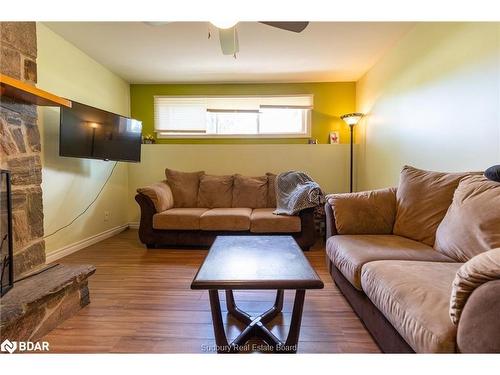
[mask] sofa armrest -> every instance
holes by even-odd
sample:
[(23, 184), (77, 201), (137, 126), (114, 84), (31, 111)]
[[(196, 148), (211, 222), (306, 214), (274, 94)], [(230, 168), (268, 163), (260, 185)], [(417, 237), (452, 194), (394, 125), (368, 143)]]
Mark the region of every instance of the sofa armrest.
[(300, 246), (304, 250), (308, 250), (316, 241), (316, 232), (315, 221), (314, 216), (315, 208), (308, 208), (300, 211), (299, 215), (301, 222), (301, 229), (300, 236), (295, 238)]
[(383, 189), (356, 193), (336, 194), (326, 196), (327, 202), (325, 209), (327, 217), (327, 237), (336, 234), (391, 234), (392, 232), (396, 215), (396, 188)]
[(139, 188), (137, 189), (137, 193), (142, 194), (146, 196), (150, 199), (154, 206), (156, 212), (162, 212), (171, 208), (174, 206), (174, 200), (172, 192), (169, 186), (166, 182), (157, 182), (145, 187)]
[(463, 309), (457, 329), (457, 350), (463, 353), (500, 353), (500, 278), (483, 284), (473, 291)]
[(328, 200), (325, 204), (325, 209), (326, 229), (326, 239), (330, 238), (330, 237), (335, 235), (338, 234), (337, 232), (334, 213), (333, 214), (333, 209)]
[[(461, 266), (457, 272), (452, 287), (452, 291), (450, 301), (450, 317), (453, 323), (456, 324), (460, 323), (462, 313), (467, 305), (469, 299), (475, 290), (484, 284), (494, 280), (500, 280), (500, 248), (498, 248), (478, 254)], [(488, 306), (488, 301), (485, 301), (484, 308)]]

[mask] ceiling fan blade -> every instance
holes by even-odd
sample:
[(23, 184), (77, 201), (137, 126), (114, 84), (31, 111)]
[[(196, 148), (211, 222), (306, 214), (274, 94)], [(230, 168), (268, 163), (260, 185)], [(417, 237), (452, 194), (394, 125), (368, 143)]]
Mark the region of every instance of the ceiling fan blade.
[(281, 29), (298, 33), (302, 32), (307, 26), (308, 26), (309, 22), (271, 22), (259, 21), (260, 23), (277, 28)]
[(239, 46), (237, 32), (236, 27), (225, 29), (219, 29), (219, 38), (222, 51), (223, 55), (235, 55), (239, 50)]

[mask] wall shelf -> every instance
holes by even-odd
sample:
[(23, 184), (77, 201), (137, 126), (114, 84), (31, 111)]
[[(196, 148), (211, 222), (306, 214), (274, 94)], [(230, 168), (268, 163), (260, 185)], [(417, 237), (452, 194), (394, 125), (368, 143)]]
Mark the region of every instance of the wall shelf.
[(37, 88), (32, 85), (13, 78), (2, 74), (0, 74), (0, 97), (4, 96), (27, 103), (42, 106), (55, 106), (59, 107), (62, 106), (71, 108), (72, 104), (70, 100), (58, 96)]

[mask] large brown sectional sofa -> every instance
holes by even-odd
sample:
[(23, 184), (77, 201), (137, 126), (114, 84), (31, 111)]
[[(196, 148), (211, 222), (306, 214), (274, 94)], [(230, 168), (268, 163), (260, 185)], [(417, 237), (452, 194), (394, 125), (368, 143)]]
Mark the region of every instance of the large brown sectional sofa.
[(264, 176), (250, 177), (239, 175), (216, 176), (206, 174), (202, 171), (198, 172), (182, 172), (166, 169), (166, 181), (161, 181), (139, 189), (135, 198), (141, 209), (139, 232), (140, 240), (150, 248), (161, 247), (192, 246), (210, 246), (218, 235), (287, 234), (292, 236), (303, 250), (308, 250), (315, 242), (315, 229), (313, 209), (305, 209), (296, 216), (274, 215), (273, 212), (276, 208), (275, 180), (276, 175), (269, 173)]
[(327, 261), (333, 279), (383, 351), (396, 353), (405, 352), (433, 353), (474, 352), (500, 352), (500, 183), (489, 180), (477, 173), (451, 174), (424, 171), (406, 166), (402, 172), (399, 187), (358, 193), (328, 195), (326, 204), (327, 224)]

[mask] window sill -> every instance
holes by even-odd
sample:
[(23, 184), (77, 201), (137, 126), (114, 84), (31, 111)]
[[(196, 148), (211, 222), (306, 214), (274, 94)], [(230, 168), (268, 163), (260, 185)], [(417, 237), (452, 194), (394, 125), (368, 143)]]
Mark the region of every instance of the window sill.
[(166, 134), (156, 133), (158, 139), (258, 139), (295, 138), (309, 138), (312, 136), (309, 134), (251, 134), (219, 135), (181, 134)]

